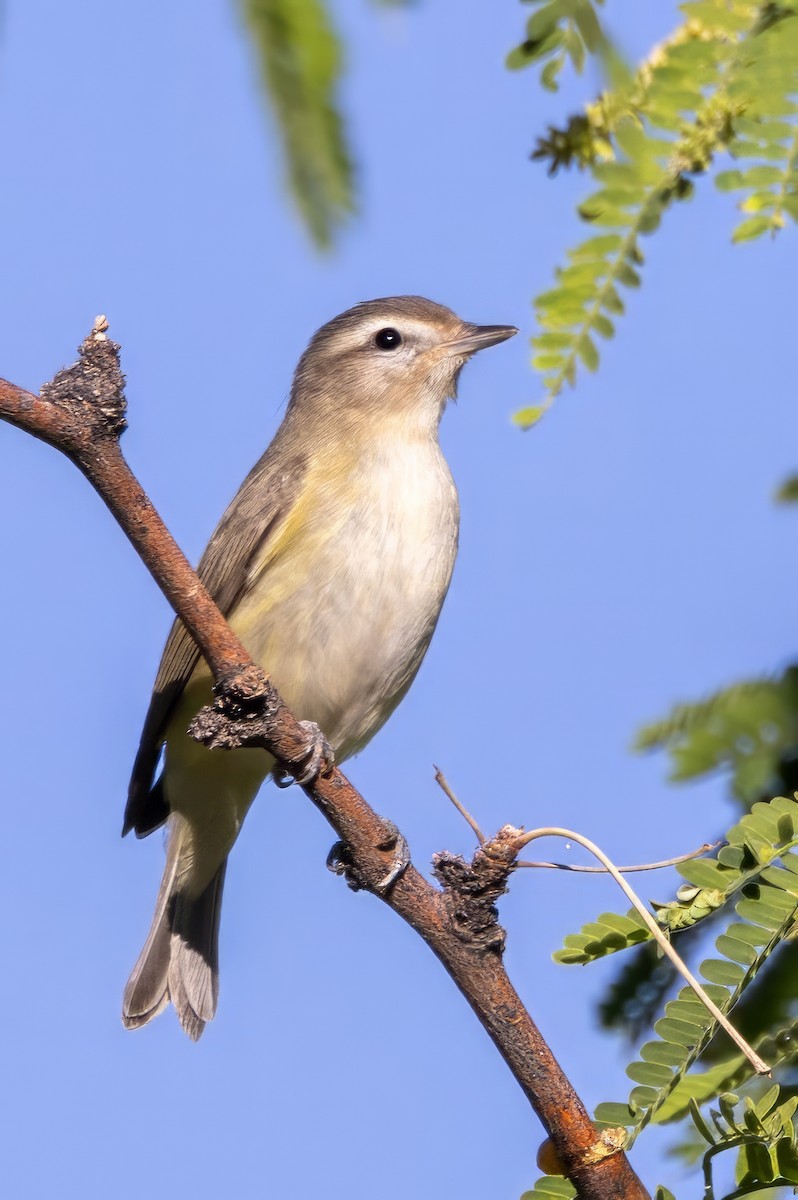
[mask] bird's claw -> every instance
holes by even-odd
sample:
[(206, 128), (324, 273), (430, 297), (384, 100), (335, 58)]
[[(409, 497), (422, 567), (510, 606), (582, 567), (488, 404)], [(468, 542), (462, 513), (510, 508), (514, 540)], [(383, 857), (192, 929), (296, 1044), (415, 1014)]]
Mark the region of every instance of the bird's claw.
[(387, 873), (372, 886), (366, 882), (354, 860), (349, 846), (344, 841), (337, 841), (332, 847), (327, 857), (326, 864), (329, 870), (345, 879), (351, 890), (370, 890), (382, 895), (386, 894), (411, 863), (408, 842), (392, 822), (385, 820), (386, 836), (375, 848), (384, 854), (393, 851), (393, 860)]
[(351, 890), (356, 891), (361, 890), (364, 886), (356, 869), (348, 846), (344, 841), (340, 840), (334, 843), (329, 852), (326, 859), (327, 869), (338, 876), (343, 877)]
[(314, 783), (320, 775), (330, 775), (335, 765), (334, 751), (319, 727), (315, 722), (303, 720), (299, 722), (299, 726), (311, 741), (306, 757), (303, 762), (301, 772), (296, 777), (296, 782), (302, 786)]
[(334, 751), (319, 727), (315, 722), (302, 720), (298, 724), (311, 743), (296, 775), (280, 766), (274, 767), (271, 773), (273, 781), (279, 788), (288, 788), (295, 782), (301, 786), (314, 784), (320, 775), (329, 775), (335, 765)]

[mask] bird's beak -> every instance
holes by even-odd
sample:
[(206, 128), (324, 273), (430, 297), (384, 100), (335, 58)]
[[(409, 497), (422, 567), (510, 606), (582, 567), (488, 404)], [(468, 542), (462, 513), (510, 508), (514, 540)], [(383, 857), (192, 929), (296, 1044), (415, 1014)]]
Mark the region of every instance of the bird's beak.
[(518, 331), (517, 327), (501, 325), (490, 325), (486, 326), (466, 325), (461, 336), (451, 342), (446, 343), (446, 347), (453, 355), (466, 354), (471, 354), (504, 341), (515, 335)]

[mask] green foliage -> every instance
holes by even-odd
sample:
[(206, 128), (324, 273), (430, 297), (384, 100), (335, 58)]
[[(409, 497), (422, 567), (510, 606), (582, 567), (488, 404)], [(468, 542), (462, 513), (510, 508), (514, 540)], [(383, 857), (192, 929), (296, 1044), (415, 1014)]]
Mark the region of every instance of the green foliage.
[(633, 908), (625, 915), (603, 913), (596, 920), (585, 925), (579, 933), (567, 935), (564, 940), (564, 947), (553, 955), (554, 961), (564, 965), (583, 965), (650, 939), (651, 935), (638, 913)]
[(706, 1200), (714, 1200), (713, 1166), (715, 1158), (724, 1151), (736, 1150), (734, 1197), (750, 1194), (766, 1187), (794, 1187), (798, 1182), (798, 1148), (794, 1120), (798, 1099), (794, 1096), (784, 1099), (779, 1085), (773, 1085), (755, 1100), (748, 1095), (742, 1099), (730, 1092), (719, 1095), (717, 1109), (711, 1109), (708, 1121), (695, 1103), (691, 1105), (691, 1116), (696, 1129), (709, 1146), (703, 1158), (704, 1194)]
[[(794, 799), (778, 798), (769, 803), (759, 803), (729, 831), (726, 842), (714, 858), (699, 858), (679, 864), (676, 869), (687, 882), (679, 888), (675, 901), (653, 904), (657, 921), (671, 934), (696, 925), (722, 906), (738, 892), (762, 881), (764, 869), (777, 857), (794, 866), (798, 882), (798, 856), (784, 852), (792, 843), (798, 828), (798, 804)], [(631, 909), (625, 916), (606, 913), (583, 927), (579, 934), (566, 935), (563, 948), (554, 954), (554, 960), (564, 965), (585, 964), (651, 939), (651, 933), (635, 910)], [(738, 906), (740, 915), (767, 928), (765, 908), (768, 904), (779, 912), (791, 913), (794, 905), (790, 898), (771, 893), (769, 889), (753, 901), (742, 900)], [(718, 939), (718, 948), (737, 963), (754, 957), (750, 933), (734, 926)], [(735, 965), (717, 964), (715, 983), (734, 985), (742, 974)]]
[[(601, 340), (612, 338), (631, 291), (642, 283), (645, 242), (672, 207), (713, 175), (719, 192), (736, 200), (739, 210), (731, 241), (739, 244), (778, 232), (798, 219), (798, 0), (770, 3), (747, 0), (696, 0), (681, 4), (682, 21), (634, 73), (624, 72), (613, 55), (592, 3), (534, 0), (525, 40), (507, 60), (512, 67), (539, 66), (543, 86), (554, 91), (566, 66), (582, 71), (587, 53), (600, 57), (611, 81), (605, 93), (540, 136), (532, 156), (553, 174), (570, 166), (589, 174), (595, 188), (578, 210), (591, 235), (569, 252), (552, 285), (537, 298), (533, 365), (543, 379), (545, 397), (513, 418), (524, 429), (538, 421), (565, 385), (599, 366)], [(798, 804), (769, 796), (798, 789), (798, 664), (780, 675), (735, 685), (700, 703), (678, 706), (667, 718), (640, 731), (637, 749), (666, 748), (675, 781), (727, 770), (735, 799), (748, 809), (716, 855), (679, 866), (684, 883), (672, 902), (652, 905), (661, 926), (694, 952), (713, 935), (717, 952), (700, 964), (707, 992), (775, 1069), (796, 1074), (798, 975)], [(601, 1125), (627, 1127), (630, 1144), (648, 1124), (691, 1120), (703, 1141), (704, 1196), (714, 1200), (713, 1162), (728, 1151), (736, 1161), (733, 1197), (798, 1182), (797, 1097), (776, 1085), (766, 1090), (745, 1056), (736, 1051), (689, 987), (666, 1001), (674, 976), (670, 964), (660, 959), (641, 917), (633, 910), (623, 915), (604, 913), (564, 941), (554, 958), (563, 963), (587, 963), (625, 949), (630, 963), (611, 1000), (615, 1011), (642, 1022), (655, 1001), (661, 1014), (628, 1072), (635, 1085), (627, 1103), (599, 1105), (595, 1117)], [(525, 1197), (573, 1197), (573, 1187), (560, 1177), (545, 1177)], [(777, 498), (788, 503), (798, 499), (798, 475), (784, 482)], [(656, 1200), (673, 1200), (661, 1187)]]
[[(537, 1180), (531, 1189), (523, 1193), (520, 1200), (572, 1200), (577, 1195), (575, 1187), (567, 1180), (561, 1176), (543, 1176)], [(675, 1200), (671, 1192), (662, 1186), (657, 1186), (654, 1195), (654, 1200)]]
[[(666, 1123), (680, 1118), (695, 1108), (711, 1101), (729, 1090), (740, 1087), (750, 1079), (751, 1069), (747, 1059), (740, 1053), (725, 1056), (704, 1070), (692, 1072), (684, 1077), (673, 1090), (658, 1112), (657, 1117), (659, 1123)], [(792, 1021), (767, 1036), (756, 1039), (755, 1049), (772, 1068), (792, 1064), (795, 1058), (798, 1032), (798, 1022)]]
[(540, 77), (541, 83), (547, 90), (556, 91), (558, 87), (558, 77), (568, 60), (579, 73), (582, 69), (587, 55), (605, 50), (607, 43), (595, 8), (604, 0), (596, 0), (596, 5), (589, 0), (532, 0), (536, 7), (527, 22), (525, 40), (509, 54), (506, 61), (509, 69), (519, 69), (535, 64), (543, 64)]
[(574, 1185), (561, 1176), (553, 1176), (547, 1175), (538, 1179), (530, 1190), (523, 1192), (520, 1200), (572, 1200), (577, 1194)]
[(334, 100), (341, 67), (340, 47), (322, 0), (242, 0), (244, 14), (258, 52), (261, 69), (283, 142), (291, 189), (314, 240), (321, 246), (328, 246), (336, 227), (353, 209), (353, 172), (340, 117)]
[(721, 173), (715, 178), (719, 190), (742, 194), (738, 206), (745, 217), (734, 230), (733, 242), (749, 241), (766, 233), (774, 234), (784, 227), (788, 218), (798, 221), (798, 20), (788, 18), (784, 9), (783, 17), (760, 34), (753, 45), (754, 57), (744, 78), (736, 80), (730, 89), (730, 98), (742, 111), (734, 123), (734, 136), (728, 150), (739, 166)]
[[(621, 967), (599, 1005), (598, 1016), (603, 1028), (620, 1030), (634, 1041), (653, 1024), (657, 1014), (674, 990), (679, 975), (670, 960), (661, 956), (655, 943), (649, 942), (635, 948), (624, 957)], [(796, 982), (798, 978), (798, 943), (792, 937), (778, 947), (764, 968), (736, 1006), (734, 1016), (735, 1026), (768, 1062), (777, 1058), (771, 1042), (775, 1038), (789, 1043), (796, 1001)], [(700, 947), (712, 927), (720, 924), (725, 915), (722, 908), (703, 922), (679, 933), (678, 947), (681, 957), (689, 963), (700, 960)], [(704, 1061), (716, 1061), (724, 1054), (723, 1046), (713, 1044), (704, 1055)], [(739, 1081), (731, 1078), (726, 1086), (735, 1087)]]
[[(723, 1091), (717, 1094), (717, 1107), (711, 1107), (706, 1115), (702, 1113), (700, 1104), (692, 1099), (686, 1110), (701, 1140), (709, 1148), (702, 1154), (703, 1200), (715, 1200), (716, 1194), (713, 1172), (717, 1156), (729, 1151), (736, 1152), (733, 1196), (737, 1198), (759, 1191), (765, 1187), (795, 1187), (798, 1183), (798, 1136), (795, 1123), (798, 1096), (786, 1094), (777, 1083), (760, 1092), (756, 1098)], [(561, 1176), (544, 1176), (536, 1181), (533, 1188), (523, 1194), (520, 1200), (572, 1200), (577, 1194), (573, 1185)], [(674, 1200), (672, 1193), (661, 1185), (655, 1189), (655, 1200)]]
[[(705, 960), (700, 967), (708, 995), (724, 1013), (734, 1008), (772, 954), (793, 934), (798, 914), (798, 857), (793, 848), (798, 841), (798, 801), (779, 797), (769, 803), (758, 803), (728, 831), (727, 840), (714, 858), (691, 860), (676, 867), (686, 881), (673, 902), (655, 907), (658, 921), (671, 932), (697, 924), (735, 899), (734, 914), (714, 942), (719, 956)], [(656, 1038), (645, 1043), (626, 1071), (635, 1084), (627, 1103), (600, 1104), (595, 1119), (605, 1126), (626, 1126), (631, 1143), (651, 1120), (661, 1123), (683, 1115), (690, 1106), (715, 1100), (734, 1081), (745, 1082), (753, 1072), (747, 1060), (736, 1053), (698, 1074), (688, 1074), (717, 1033), (717, 1023), (689, 986), (665, 1005), (664, 1014), (654, 1025)], [(565, 948), (554, 957), (562, 963), (589, 962), (650, 936), (630, 913), (625, 919), (606, 914), (576, 935), (565, 939)], [(792, 1021), (759, 1041), (773, 1063), (792, 1058), (796, 1024)], [(746, 1160), (757, 1153), (745, 1150)]]
[(743, 682), (718, 692), (701, 702), (677, 705), (666, 718), (643, 727), (636, 737), (635, 748), (639, 750), (666, 749), (671, 759), (670, 779), (679, 782), (696, 778), (721, 769), (729, 770), (732, 794), (746, 805), (787, 785), (798, 786), (793, 764), (798, 751), (798, 667), (790, 666), (780, 676)]
[[(721, 152), (733, 156), (742, 166), (719, 176), (720, 187), (741, 192), (744, 217), (733, 236), (739, 242), (782, 228), (787, 218), (798, 219), (798, 0), (779, 5), (753, 3), (748, 0), (705, 0), (681, 5), (685, 20), (632, 75), (615, 71), (616, 86), (538, 142), (533, 158), (548, 161), (550, 173), (573, 163), (588, 171), (599, 188), (579, 207), (579, 216), (592, 227), (595, 235), (569, 252), (567, 264), (557, 270), (555, 286), (534, 299), (540, 332), (533, 338), (533, 367), (540, 373), (549, 400), (567, 383), (574, 384), (579, 366), (595, 371), (600, 359), (596, 338), (611, 338), (624, 307), (623, 290), (641, 285), (642, 237), (655, 232), (670, 205), (693, 194), (693, 177), (707, 173)], [(562, 1), (540, 6), (532, 17), (545, 35), (528, 39), (532, 49), (514, 51), (511, 65), (548, 58), (544, 73), (560, 71), (567, 53), (579, 69), (583, 58), (566, 51), (562, 39), (574, 35), (575, 6)], [(578, 46), (599, 51), (607, 39), (590, 43), (582, 34)], [(526, 410), (514, 419), (527, 428)]]

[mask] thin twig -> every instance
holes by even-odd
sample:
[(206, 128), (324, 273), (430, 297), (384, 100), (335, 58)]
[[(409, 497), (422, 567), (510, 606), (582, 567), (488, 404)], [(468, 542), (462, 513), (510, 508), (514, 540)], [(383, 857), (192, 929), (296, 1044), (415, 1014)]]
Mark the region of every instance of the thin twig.
[[(668, 867), (698, 858), (712, 850), (718, 848), (722, 843), (718, 841), (713, 843), (705, 843), (694, 851), (657, 862), (616, 867), (615, 869), (622, 874), (649, 871)], [(541, 861), (517, 860), (515, 864), (516, 868), (529, 868), (554, 869), (569, 872), (600, 874), (610, 873), (607, 867), (569, 864)]]
[(461, 803), (453, 791), (441, 769), (433, 764), (435, 771), (435, 780), (458, 811), (463, 817), (469, 825), (476, 836), (480, 845), (484, 845), (487, 839), (474, 818), (465, 808)]
[[(720, 840), (712, 843), (705, 843), (696, 850), (657, 862), (616, 867), (616, 870), (624, 874), (654, 870), (664, 868), (697, 858), (721, 845)], [(475, 834), (480, 845), (484, 846), (488, 840), (482, 831), (476, 820), (459, 800), (441, 769), (434, 764), (435, 780)], [(513, 868), (552, 869), (578, 873), (605, 874), (610, 873), (608, 868), (603, 866), (591, 866), (540, 861), (516, 860)]]
[(553, 836), (575, 841), (594, 855), (618, 884), (641, 917), (664, 955), (669, 958), (679, 973), (687, 982), (701, 1002), (747, 1059), (758, 1074), (770, 1075), (770, 1068), (745, 1040), (709, 996), (678, 954), (651, 913), (606, 854), (591, 840), (576, 832), (559, 827), (543, 827), (521, 835), (517, 842), (519, 849), (542, 837)]

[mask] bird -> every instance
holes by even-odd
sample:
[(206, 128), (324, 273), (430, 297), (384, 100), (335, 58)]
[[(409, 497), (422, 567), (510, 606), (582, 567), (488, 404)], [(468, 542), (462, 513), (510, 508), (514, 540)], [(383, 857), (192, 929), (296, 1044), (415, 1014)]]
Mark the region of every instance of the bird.
[[(266, 669), (289, 708), (339, 764), (359, 752), (387, 720), (410, 687), (428, 647), (450, 583), (458, 546), (459, 510), (457, 491), (439, 443), (439, 424), (448, 400), (455, 398), (461, 369), (474, 353), (517, 334), (514, 325), (470, 325), (446, 307), (418, 296), (403, 295), (360, 302), (317, 330), (298, 362), (282, 424), (224, 513), (199, 562), (197, 573), (254, 661)], [(177, 618), (164, 648), (131, 777), (122, 833), (143, 837), (166, 824), (166, 863), (150, 931), (124, 991), (122, 1024), (131, 1029), (145, 1025), (171, 1002), (183, 1029), (195, 1042), (217, 1009), (219, 925), (226, 861), (261, 784), (277, 766), (265, 749), (208, 750), (186, 732), (192, 717), (212, 699), (213, 676), (190, 635)], [(315, 753), (307, 783), (321, 758)]]

